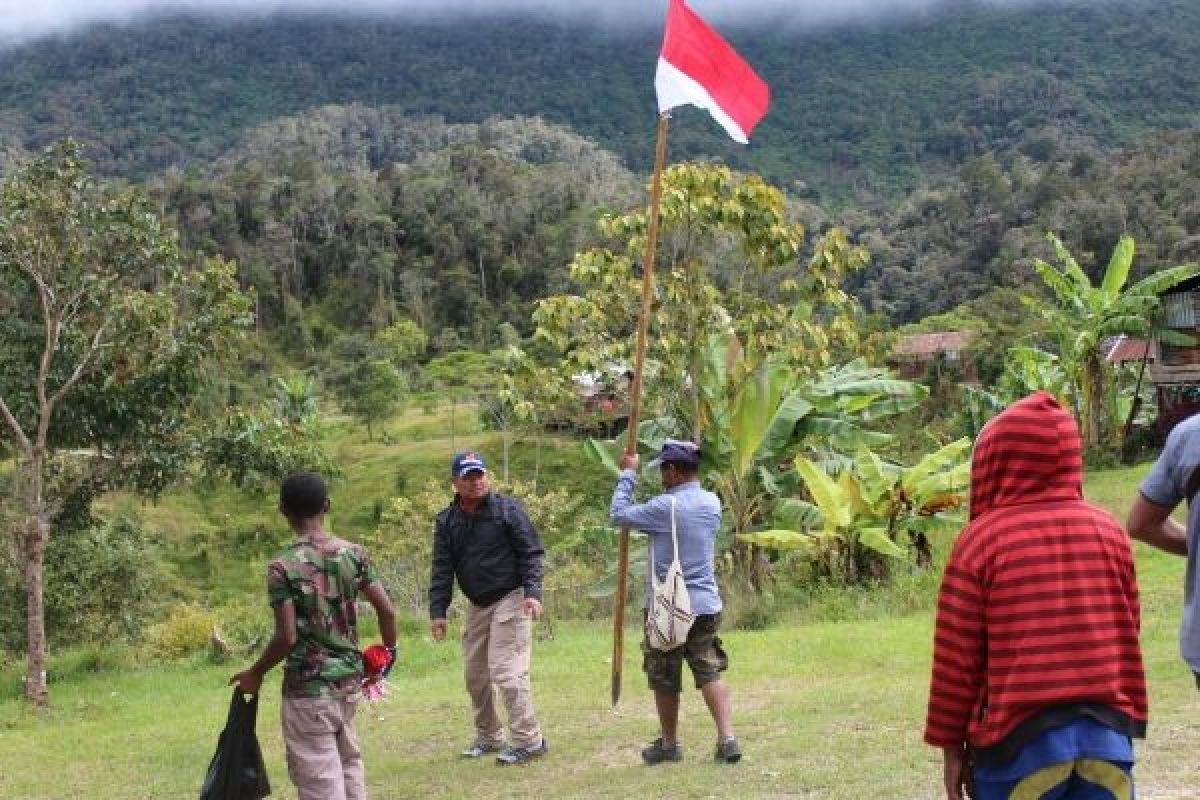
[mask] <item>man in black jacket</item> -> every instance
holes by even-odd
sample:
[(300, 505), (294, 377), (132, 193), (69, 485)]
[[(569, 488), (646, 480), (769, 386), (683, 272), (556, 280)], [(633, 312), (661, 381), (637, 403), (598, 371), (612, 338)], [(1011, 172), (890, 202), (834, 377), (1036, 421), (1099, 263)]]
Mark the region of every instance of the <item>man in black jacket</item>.
[[(518, 499), (492, 492), (484, 461), (478, 453), (467, 451), (455, 456), (450, 467), (455, 498), (436, 518), (430, 588), (431, 634), (436, 641), (444, 640), (447, 628), (446, 618), (455, 579), (468, 601), (463, 636), (464, 672), (474, 714), (475, 738), (462, 755), (475, 759), (496, 751), (499, 765), (522, 764), (548, 752), (534, 709), (529, 678), (532, 620), (540, 616), (545, 553), (539, 536)], [(498, 688), (508, 712), (511, 744), (506, 744), (503, 724), (495, 709), (495, 692)]]

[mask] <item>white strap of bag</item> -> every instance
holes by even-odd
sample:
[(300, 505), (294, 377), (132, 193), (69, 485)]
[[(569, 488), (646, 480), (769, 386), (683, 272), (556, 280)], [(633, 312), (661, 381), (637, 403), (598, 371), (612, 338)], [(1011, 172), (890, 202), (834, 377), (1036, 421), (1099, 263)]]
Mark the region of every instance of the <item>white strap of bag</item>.
[[(672, 556), (671, 564), (678, 561), (678, 550), (676, 516), (676, 498), (673, 496), (669, 496), (671, 511)], [(653, 538), (651, 537), (649, 549), (650, 571), (652, 585), (657, 587), (661, 583), (657, 577), (656, 571), (654, 567), (654, 547)]]

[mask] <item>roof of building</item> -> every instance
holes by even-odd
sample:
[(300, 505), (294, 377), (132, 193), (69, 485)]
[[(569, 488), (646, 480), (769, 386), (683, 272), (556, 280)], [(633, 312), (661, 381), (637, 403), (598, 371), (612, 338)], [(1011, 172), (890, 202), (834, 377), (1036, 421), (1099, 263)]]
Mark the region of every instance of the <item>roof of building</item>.
[(1153, 341), (1121, 335), (1106, 343), (1109, 348), (1105, 357), (1109, 363), (1121, 363), (1137, 361), (1147, 358), (1152, 361), (1155, 359), (1155, 350)]
[(893, 350), (893, 356), (922, 356), (961, 351), (966, 348), (975, 337), (976, 333), (971, 330), (902, 335)]

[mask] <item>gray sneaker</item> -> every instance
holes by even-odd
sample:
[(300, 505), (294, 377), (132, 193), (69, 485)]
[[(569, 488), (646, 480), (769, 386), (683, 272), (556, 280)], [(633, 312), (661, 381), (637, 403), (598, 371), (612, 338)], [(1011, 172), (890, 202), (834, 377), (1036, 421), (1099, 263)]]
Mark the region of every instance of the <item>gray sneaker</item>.
[(547, 753), (548, 745), (544, 735), (539, 745), (535, 747), (523, 748), (508, 747), (496, 757), (496, 762), (502, 766), (515, 766), (527, 763)]
[(742, 752), (739, 744), (736, 738), (731, 737), (717, 743), (714, 758), (717, 763), (736, 764), (742, 757)]
[(461, 753), (462, 758), (477, 759), (489, 754), (503, 751), (507, 748), (503, 743), (497, 744), (476, 740), (466, 747)]
[(677, 743), (669, 747), (664, 746), (662, 737), (656, 739), (640, 752), (645, 765), (651, 766), (667, 762), (678, 762), (682, 760), (683, 755), (681, 746)]

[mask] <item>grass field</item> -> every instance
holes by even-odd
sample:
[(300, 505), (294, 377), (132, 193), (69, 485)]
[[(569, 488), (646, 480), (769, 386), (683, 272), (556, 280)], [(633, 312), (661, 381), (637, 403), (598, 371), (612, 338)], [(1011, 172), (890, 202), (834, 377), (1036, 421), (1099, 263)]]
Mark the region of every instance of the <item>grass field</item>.
[[(802, 609), (768, 630), (731, 632), (724, 638), (733, 663), (727, 677), (734, 694), (735, 720), (748, 755), (737, 767), (719, 767), (711, 763), (712, 727), (697, 692), (685, 694), (681, 733), (686, 749), (685, 763), (648, 769), (639, 765), (638, 748), (656, 732), (651, 700), (644, 687), (634, 646), (626, 654), (624, 699), (615, 711), (608, 705), (610, 628), (598, 623), (555, 623), (552, 636), (536, 644), (533, 676), (536, 699), (551, 748), (550, 756), (529, 767), (508, 771), (487, 763), (463, 763), (455, 755), (469, 737), (469, 718), (456, 645), (436, 644), (421, 632), (404, 637), (393, 698), (365, 709), (358, 724), (366, 752), (369, 785), (374, 798), (496, 798), (518, 796), (565, 798), (938, 798), (941, 755), (920, 743), (928, 678), (931, 626), (930, 611), (889, 613), (873, 603), (856, 616), (841, 598), (843, 622), (819, 622), (821, 608)], [(82, 797), (139, 800), (195, 797), (229, 702), (225, 680), (235, 669), (196, 662), (135, 669), (124, 665), (121, 653), (94, 649), (56, 659), (52, 710), (39, 715), (26, 710), (18, 698), (19, 666), (11, 663), (0, 670), (0, 798), (75, 800)], [(1200, 762), (1194, 756), (1200, 737), (1200, 696), (1175, 651), (1184, 562), (1138, 547), (1144, 609), (1144, 646), (1151, 688), (1151, 733), (1139, 750), (1139, 796), (1145, 800), (1200, 797)], [(278, 726), (278, 672), (264, 689), (259, 732), (277, 798), (295, 798), (286, 775)], [(1088, 495), (1123, 518), (1143, 468), (1094, 473), (1088, 481)]]

